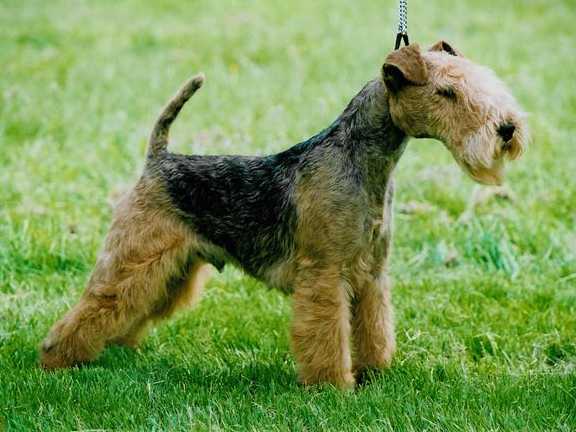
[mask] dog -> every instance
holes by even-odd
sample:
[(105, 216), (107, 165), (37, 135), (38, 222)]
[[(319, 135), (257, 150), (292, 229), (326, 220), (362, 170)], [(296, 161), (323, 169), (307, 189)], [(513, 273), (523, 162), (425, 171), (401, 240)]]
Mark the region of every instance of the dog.
[(199, 297), (209, 265), (221, 270), (229, 262), (258, 279), (293, 296), (292, 344), (300, 381), (305, 384), (330, 383), (343, 389), (354, 386), (357, 375), (368, 369), (390, 366), (395, 346), (388, 264), (392, 234), (393, 172), (410, 138), (432, 137), (444, 143), (458, 164), (477, 182), (496, 185), (502, 181), (504, 161), (518, 158), (529, 142), (525, 117), (512, 95), (490, 69), (471, 62), (444, 40), (423, 51), (413, 44), (388, 54), (379, 77), (367, 83), (336, 120), (319, 134), (282, 152), (264, 157), (232, 156), (195, 156), (170, 153), (167, 149), (169, 128), (186, 102), (201, 86), (204, 80), (201, 74), (188, 81), (162, 111), (151, 133), (145, 170), (133, 190), (122, 199), (115, 211), (111, 228), (82, 298), (51, 330), (41, 346), (41, 364), (48, 370), (93, 361), (108, 343), (136, 346), (151, 323), (171, 315), (177, 310), (190, 305)]

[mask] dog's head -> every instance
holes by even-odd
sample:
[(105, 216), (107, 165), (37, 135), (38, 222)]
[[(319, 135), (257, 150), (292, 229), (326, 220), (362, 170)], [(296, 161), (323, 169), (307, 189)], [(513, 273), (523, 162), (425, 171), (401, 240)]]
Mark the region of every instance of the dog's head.
[(503, 178), (503, 161), (517, 159), (523, 152), (528, 142), (528, 133), (524, 115), (514, 98), (499, 78), (489, 69), (471, 62), (444, 41), (440, 41), (423, 53), (416, 44), (404, 47), (389, 54), (382, 68), (382, 77), (387, 89), (389, 107), (393, 122), (409, 136), (435, 138), (443, 142), (463, 169), (476, 181), (486, 184), (500, 184)]

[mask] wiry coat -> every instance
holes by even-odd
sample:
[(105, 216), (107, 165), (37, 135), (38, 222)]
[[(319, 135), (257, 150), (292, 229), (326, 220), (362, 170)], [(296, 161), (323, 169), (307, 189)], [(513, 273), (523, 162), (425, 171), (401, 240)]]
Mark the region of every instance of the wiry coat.
[[(278, 154), (261, 157), (233, 156), (194, 156), (174, 154), (167, 151), (169, 127), (185, 103), (204, 82), (200, 75), (187, 82), (161, 113), (151, 135), (146, 169), (137, 185), (119, 204), (108, 236), (81, 301), (55, 325), (42, 345), (42, 364), (47, 368), (63, 367), (94, 359), (107, 343), (136, 344), (149, 323), (169, 315), (198, 298), (204, 281), (207, 262), (220, 269), (228, 262), (238, 266), (256, 278), (293, 295), (294, 309), (292, 343), (302, 383), (330, 382), (343, 388), (354, 385), (356, 371), (390, 365), (395, 346), (387, 267), (391, 238), (393, 187), (392, 174), (410, 136), (430, 136), (440, 138), (463, 167), (477, 180), (490, 182), (501, 178), (501, 160), (506, 156), (514, 158), (521, 154), (527, 135), (515, 103), (494, 76), (465, 59), (443, 41), (423, 55), (414, 45), (389, 54), (381, 77), (366, 84), (332, 125), (308, 140)], [(493, 84), (489, 91), (477, 79), (486, 76)]]
[[(374, 220), (382, 218), (383, 199), (391, 172), (404, 148), (404, 134), (391, 123), (383, 97), (385, 90), (381, 80), (374, 80), (365, 86), (333, 124), (317, 135), (281, 153), (262, 157), (232, 156), (194, 156), (174, 154), (164, 151), (149, 159), (145, 174), (163, 186), (176, 212), (207, 245), (196, 253), (220, 269), (226, 261), (236, 263), (248, 273), (273, 285), (278, 284), (270, 276), (270, 269), (292, 265), (297, 266), (296, 256), (319, 260), (328, 252), (322, 249), (338, 248), (343, 258), (355, 255), (365, 244)], [(282, 278), (281, 288), (292, 291), (294, 281)], [(296, 231), (311, 230), (310, 235), (300, 239)]]

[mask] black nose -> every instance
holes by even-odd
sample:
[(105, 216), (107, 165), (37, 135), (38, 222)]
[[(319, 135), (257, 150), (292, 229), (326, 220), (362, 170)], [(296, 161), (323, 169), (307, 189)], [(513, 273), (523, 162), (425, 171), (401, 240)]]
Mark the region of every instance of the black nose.
[(515, 131), (515, 126), (512, 124), (504, 124), (499, 127), (497, 131), (499, 135), (500, 135), (504, 142), (507, 142), (511, 140)]

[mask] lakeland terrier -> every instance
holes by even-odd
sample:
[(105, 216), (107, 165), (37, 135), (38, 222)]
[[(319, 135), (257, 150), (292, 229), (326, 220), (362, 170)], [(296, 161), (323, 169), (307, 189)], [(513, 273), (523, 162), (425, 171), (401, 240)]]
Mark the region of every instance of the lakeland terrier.
[(331, 126), (311, 138), (277, 154), (261, 157), (237, 156), (191, 156), (167, 152), (168, 129), (187, 100), (202, 86), (203, 76), (196, 76), (186, 83), (164, 109), (152, 130), (144, 173), (132, 191), (122, 199), (115, 210), (112, 225), (81, 300), (52, 329), (41, 346), (41, 364), (48, 369), (65, 367), (94, 360), (107, 344), (137, 345), (149, 324), (193, 303), (202, 290), (208, 264), (220, 269), (230, 262), (254, 277), (293, 296), (292, 344), (302, 384), (328, 382), (340, 387), (353, 387), (356, 374), (366, 369), (390, 366), (395, 347), (388, 263), (392, 232), (393, 171), (410, 137), (432, 137), (443, 142), (460, 166), (476, 181), (487, 184), (501, 183), (504, 159), (516, 159), (524, 150), (528, 137), (522, 111), (501, 81), (487, 68), (474, 64), (442, 40), (423, 53), (416, 44), (389, 53), (378, 78), (368, 82)]

